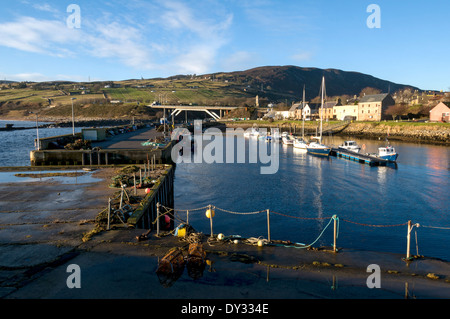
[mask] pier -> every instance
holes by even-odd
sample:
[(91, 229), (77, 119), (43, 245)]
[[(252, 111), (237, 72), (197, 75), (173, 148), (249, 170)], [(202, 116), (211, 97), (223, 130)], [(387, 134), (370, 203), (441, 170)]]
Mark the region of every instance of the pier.
[[(91, 147), (88, 149), (67, 149), (63, 147), (69, 143), (74, 143), (78, 140), (86, 141), (81, 133), (71, 134), (40, 139), (37, 143), (38, 149), (30, 152), (30, 158), (31, 166), (94, 166), (109, 165), (132, 164), (143, 164), (152, 161), (158, 164), (162, 164), (171, 163), (171, 150), (173, 145), (171, 141), (166, 141), (161, 147), (143, 146), (141, 143), (151, 139), (163, 139), (163, 134), (159, 132), (154, 128), (143, 126), (134, 128), (124, 133), (113, 135), (97, 141), (91, 141)], [(104, 130), (113, 130), (118, 128), (107, 128)], [(56, 144), (58, 148), (50, 149)]]
[(330, 154), (332, 156), (343, 158), (358, 162), (363, 164), (367, 164), (371, 166), (386, 166), (389, 162), (389, 161), (373, 156), (365, 154), (358, 153), (338, 148), (332, 148)]

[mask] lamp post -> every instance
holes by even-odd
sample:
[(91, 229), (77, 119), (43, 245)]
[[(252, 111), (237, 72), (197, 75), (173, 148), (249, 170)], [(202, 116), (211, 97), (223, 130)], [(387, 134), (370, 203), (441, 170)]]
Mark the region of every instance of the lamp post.
[(37, 140), (36, 145), (37, 143), (36, 147), (39, 152), (40, 148), (40, 141), (39, 137), (38, 122), (38, 113), (30, 112), (28, 113), (33, 114), (37, 115), (36, 116), (36, 131), (37, 137), (36, 142)]
[(72, 124), (73, 132), (73, 136), (75, 135), (74, 122), (74, 107), (73, 100), (77, 99), (75, 98), (71, 98), (72, 106)]

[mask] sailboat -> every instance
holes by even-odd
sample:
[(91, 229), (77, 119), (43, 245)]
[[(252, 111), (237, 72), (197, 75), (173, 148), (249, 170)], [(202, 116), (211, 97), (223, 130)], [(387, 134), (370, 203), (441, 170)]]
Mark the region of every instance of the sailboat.
[(321, 104), (320, 121), (320, 125), (319, 136), (312, 137), (318, 140), (317, 141), (311, 142), (307, 147), (307, 152), (314, 155), (325, 156), (329, 156), (329, 155), (331, 151), (331, 147), (325, 146), (327, 145), (322, 144), (322, 118), (324, 101), (325, 83), (325, 79), (323, 76), (322, 80), (321, 95)]
[(305, 87), (304, 85), (303, 92), (302, 111), (302, 137), (300, 138), (296, 138), (293, 143), (293, 146), (296, 148), (302, 149), (306, 151), (307, 149), (307, 144), (305, 140), (304, 139), (304, 130), (305, 116), (304, 112), (305, 102)]

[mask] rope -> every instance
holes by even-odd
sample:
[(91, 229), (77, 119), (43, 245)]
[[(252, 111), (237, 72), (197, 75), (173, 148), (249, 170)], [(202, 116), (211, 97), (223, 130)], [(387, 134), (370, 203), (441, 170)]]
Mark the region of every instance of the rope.
[(420, 227), (430, 228), (437, 229), (441, 229), (450, 230), (450, 227), (442, 227), (432, 226), (420, 225)]
[(241, 215), (247, 215), (258, 214), (264, 212), (266, 212), (266, 210), (251, 212), (237, 212), (231, 211), (216, 207), (212, 207), (216, 210), (222, 211), (227, 213)]
[(296, 219), (313, 220), (322, 220), (331, 218), (333, 217), (314, 217), (316, 218), (306, 217), (294, 216), (285, 214), (272, 211), (269, 212), (275, 214), (282, 216)]
[[(307, 245), (299, 243), (294, 243), (294, 245), (275, 244), (273, 245), (277, 246), (292, 247), (292, 248), (303, 249), (308, 248), (314, 245), (322, 236), (327, 228), (328, 228), (332, 221), (336, 219), (339, 226), (339, 220), (335, 214), (330, 220), (323, 230), (321, 232), (319, 235), (311, 244)], [(295, 246), (297, 245), (302, 245), (300, 246)], [(339, 227), (338, 228), (339, 230)], [(338, 235), (338, 232), (337, 233)]]
[(342, 220), (346, 222), (355, 224), (363, 226), (374, 227), (393, 227), (404, 226), (408, 224), (408, 223), (399, 224), (389, 225), (378, 225), (368, 224), (360, 223), (343, 219)]

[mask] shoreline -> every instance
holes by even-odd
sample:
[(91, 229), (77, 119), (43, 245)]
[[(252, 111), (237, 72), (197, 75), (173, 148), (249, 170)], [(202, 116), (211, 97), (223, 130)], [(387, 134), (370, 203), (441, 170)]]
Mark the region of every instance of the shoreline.
[[(337, 136), (350, 136), (376, 140), (388, 138), (391, 140), (395, 140), (407, 142), (429, 144), (450, 146), (450, 124), (443, 126), (438, 126), (433, 123), (425, 123), (419, 126), (415, 125), (414, 122), (386, 122), (388, 123), (378, 122), (374, 123), (370, 122), (359, 122), (355, 123), (351, 123), (343, 129), (333, 134)], [(257, 127), (274, 128), (278, 127), (283, 130), (287, 130), (292, 129), (295, 125), (295, 130), (297, 134), (301, 131), (301, 122), (292, 125), (288, 121), (283, 124), (274, 124), (262, 123)], [(234, 128), (242, 128), (247, 129), (252, 127), (254, 123), (258, 124), (256, 120), (250, 123), (236, 122), (223, 122), (227, 127)], [(305, 129), (305, 133), (315, 134), (316, 126), (308, 125)]]
[[(0, 198), (4, 202), (16, 203), (13, 211), (4, 211), (2, 215), (0, 242), (1, 265), (0, 298), (11, 299), (143, 299), (250, 299), (405, 299), (405, 284), (408, 289), (408, 296), (423, 299), (450, 299), (450, 262), (429, 257), (417, 258), (405, 263), (400, 254), (371, 251), (362, 251), (341, 247), (335, 254), (326, 247), (318, 247), (310, 250), (268, 245), (260, 247), (243, 242), (236, 244), (203, 236), (202, 242), (209, 261), (199, 278), (193, 279), (186, 271), (168, 287), (162, 284), (155, 272), (159, 261), (172, 248), (177, 247), (186, 249), (188, 242), (169, 233), (163, 233), (158, 237), (155, 230), (150, 232), (147, 240), (138, 241), (137, 237), (147, 231), (143, 229), (122, 228), (96, 233), (85, 242), (83, 235), (95, 229), (94, 218), (104, 208), (108, 195), (116, 191), (107, 185), (115, 169), (100, 169), (93, 172), (91, 176), (100, 180), (86, 184), (62, 184), (57, 181), (12, 183), (0, 184), (0, 189), (8, 189), (8, 194)], [(82, 270), (82, 289), (68, 289), (66, 285), (67, 273), (66, 269), (69, 264), (78, 264)], [(376, 263), (381, 269), (381, 289), (371, 289), (367, 287), (367, 266)], [(335, 289), (330, 289), (330, 283), (336, 279), (337, 284)], [(31, 208), (33, 212), (31, 221), (27, 213)]]
[[(450, 146), (450, 124), (434, 123), (398, 122), (356, 122), (348, 124), (348, 126), (334, 133), (334, 135), (341, 136), (351, 136), (359, 138), (364, 138), (376, 140), (383, 139), (387, 137), (391, 140), (395, 140), (414, 143), (433, 144), (437, 145)], [(244, 122), (244, 121), (235, 122), (225, 121), (219, 121), (218, 124), (233, 128), (250, 128), (256, 123), (259, 127), (270, 128), (279, 128), (283, 130), (293, 129), (298, 133), (301, 129), (302, 125), (301, 121), (283, 121), (274, 124), (265, 122), (261, 123), (257, 121)], [(75, 118), (75, 126), (80, 127), (124, 125), (130, 124), (133, 118), (121, 119)], [(67, 127), (72, 126), (72, 120), (68, 118), (43, 118), (39, 120), (45, 122), (49, 122), (62, 127)], [(0, 119), (4, 121), (35, 121), (35, 119), (19, 117), (7, 117)], [(309, 123), (305, 126), (306, 133), (315, 134), (316, 126)], [(156, 119), (135, 119), (136, 123), (145, 122), (154, 122)], [(326, 122), (323, 130), (327, 128)]]

